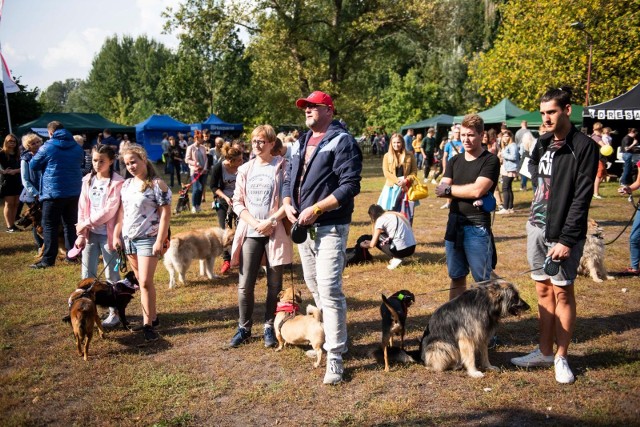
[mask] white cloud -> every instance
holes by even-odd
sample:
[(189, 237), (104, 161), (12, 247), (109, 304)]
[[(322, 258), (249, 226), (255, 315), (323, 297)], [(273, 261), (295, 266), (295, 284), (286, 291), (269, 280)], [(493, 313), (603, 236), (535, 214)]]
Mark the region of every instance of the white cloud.
[(94, 56), (100, 49), (106, 38), (113, 35), (106, 30), (97, 28), (87, 28), (80, 33), (73, 31), (66, 34), (65, 38), (56, 45), (48, 48), (42, 60), (41, 67), (46, 70), (51, 69), (64, 64), (86, 68), (90, 66)]

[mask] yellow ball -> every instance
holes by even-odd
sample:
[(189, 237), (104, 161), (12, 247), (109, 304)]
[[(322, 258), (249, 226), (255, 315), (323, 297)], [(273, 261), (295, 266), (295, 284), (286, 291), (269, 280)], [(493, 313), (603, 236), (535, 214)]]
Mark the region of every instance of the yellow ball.
[(613, 153), (613, 147), (610, 145), (605, 145), (600, 148), (600, 153), (604, 156), (606, 157), (612, 155)]

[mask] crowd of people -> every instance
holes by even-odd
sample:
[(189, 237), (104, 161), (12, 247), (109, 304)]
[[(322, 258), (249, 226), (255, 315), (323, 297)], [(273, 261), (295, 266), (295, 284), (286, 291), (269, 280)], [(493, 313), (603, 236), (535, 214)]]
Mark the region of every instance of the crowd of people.
[[(261, 265), (266, 266), (267, 290), (263, 328), (264, 346), (275, 347), (274, 321), (278, 294), (282, 290), (283, 267), (293, 261), (292, 226), (303, 229), (303, 238), (297, 242), (304, 280), (323, 316), (327, 362), (324, 384), (337, 384), (343, 380), (343, 356), (347, 351), (347, 302), (341, 286), (350, 225), (360, 187), (363, 157), (360, 147), (342, 122), (335, 119), (337, 112), (331, 96), (318, 90), (294, 103), (303, 113), (308, 131), (294, 135), (278, 135), (270, 125), (257, 126), (250, 134), (250, 153), (241, 140), (227, 141), (206, 131), (195, 131), (192, 137), (163, 135), (164, 170), (169, 186), (157, 173), (144, 148), (124, 137), (120, 141), (105, 130), (94, 147), (83, 151), (84, 137), (77, 140), (60, 122), (50, 122), (46, 142), (33, 133), (23, 136), (21, 153), (16, 135), (8, 134), (0, 151), (1, 195), (4, 199), (4, 216), (8, 232), (19, 231), (15, 224), (21, 205), (42, 204), (42, 233), (34, 232), (34, 244), (43, 248), (41, 260), (30, 266), (36, 270), (55, 266), (58, 250), (58, 229), (62, 227), (69, 262), (81, 258), (81, 278), (97, 277), (104, 272), (107, 280), (118, 281), (117, 261), (123, 254), (140, 282), (144, 340), (153, 341), (159, 338), (154, 276), (159, 258), (167, 250), (173, 187), (191, 186), (192, 214), (198, 214), (206, 202), (207, 180), (220, 227), (235, 226), (228, 216), (236, 215), (235, 235), (231, 249), (223, 254), (222, 274), (238, 266), (238, 327), (229, 344), (233, 348), (251, 340), (256, 282)], [(375, 141), (379, 154), (383, 149), (382, 170), (385, 180), (378, 202), (367, 209), (373, 233), (360, 241), (361, 248), (377, 248), (390, 258), (387, 268), (395, 269), (416, 251), (417, 242), (411, 224), (418, 202), (408, 200), (408, 189), (418, 181), (418, 171), (424, 171), (423, 181), (437, 184), (435, 192), (449, 212), (444, 238), (451, 300), (465, 291), (469, 272), (476, 283), (489, 280), (498, 260), (493, 236), (491, 211), (506, 215), (514, 212), (513, 182), (519, 178), (523, 192), (530, 177), (534, 192), (527, 226), (527, 257), (536, 286), (539, 306), (540, 344), (531, 354), (511, 359), (516, 366), (555, 366), (556, 381), (569, 384), (575, 380), (566, 359), (576, 316), (574, 285), (585, 239), (587, 215), (592, 198), (598, 198), (600, 147), (611, 143), (603, 126), (596, 124), (591, 139), (570, 124), (571, 92), (566, 88), (549, 90), (539, 102), (543, 123), (537, 140), (524, 123), (515, 135), (505, 127), (499, 132), (488, 130), (478, 114), (467, 114), (438, 145), (435, 129), (429, 128), (424, 137), (411, 129), (405, 134), (385, 135)], [(631, 274), (640, 274), (640, 215), (636, 216), (631, 235)], [(619, 192), (627, 195), (640, 188), (640, 178), (630, 183), (631, 170), (625, 169)], [(638, 148), (637, 132), (631, 128), (622, 146), (632, 156)], [(542, 269), (547, 257), (563, 264), (559, 272), (551, 276)], [(112, 308), (103, 325), (116, 326), (121, 320)]]

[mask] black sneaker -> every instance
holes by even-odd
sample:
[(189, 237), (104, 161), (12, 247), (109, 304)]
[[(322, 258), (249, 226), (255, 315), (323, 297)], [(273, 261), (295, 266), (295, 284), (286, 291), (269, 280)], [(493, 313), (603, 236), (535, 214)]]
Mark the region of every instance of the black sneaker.
[(245, 328), (241, 327), (239, 327), (236, 333), (233, 337), (230, 343), (230, 347), (237, 347), (243, 343), (247, 341), (248, 341), (251, 336), (251, 331)]
[(39, 263), (31, 264), (29, 267), (32, 269), (43, 269), (51, 267), (51, 266), (44, 264), (41, 262), (37, 262)]
[[(146, 325), (141, 325), (139, 324), (135, 326), (131, 326), (130, 323), (128, 329), (133, 332), (137, 332), (143, 330)], [(160, 324), (159, 320), (159, 316), (158, 315), (154, 321), (153, 319), (151, 326), (154, 328), (158, 327)]]
[(275, 347), (278, 343), (275, 335), (274, 328), (272, 327), (266, 327), (264, 330), (264, 343), (265, 347)]
[(145, 341), (149, 342), (156, 341), (159, 339), (159, 335), (157, 333), (153, 328), (151, 325), (144, 325), (143, 328), (143, 332)]

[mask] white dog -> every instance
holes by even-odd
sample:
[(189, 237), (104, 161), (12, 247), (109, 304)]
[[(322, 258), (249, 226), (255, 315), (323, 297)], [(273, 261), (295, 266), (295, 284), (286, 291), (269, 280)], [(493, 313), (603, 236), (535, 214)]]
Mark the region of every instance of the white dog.
[(185, 284), (185, 276), (193, 260), (196, 259), (200, 260), (200, 277), (205, 275), (210, 279), (219, 278), (214, 272), (214, 262), (216, 257), (220, 256), (225, 248), (229, 248), (233, 241), (234, 229), (227, 229), (223, 230), (218, 227), (209, 228), (200, 229), (179, 233), (172, 237), (170, 242), (170, 246), (164, 257), (163, 263), (170, 275), (169, 288), (174, 288), (176, 284), (175, 273), (178, 272), (178, 279), (181, 284)]

